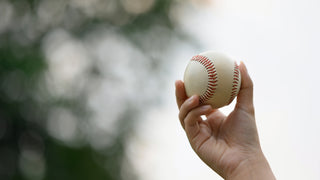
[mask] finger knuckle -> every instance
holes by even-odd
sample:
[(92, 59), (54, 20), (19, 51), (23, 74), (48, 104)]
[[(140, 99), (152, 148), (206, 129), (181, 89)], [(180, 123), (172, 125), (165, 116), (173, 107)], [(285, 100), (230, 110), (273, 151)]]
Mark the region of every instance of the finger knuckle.
[(193, 110), (188, 113), (188, 117), (193, 118), (197, 117), (199, 113), (198, 112), (196, 108), (195, 110)]

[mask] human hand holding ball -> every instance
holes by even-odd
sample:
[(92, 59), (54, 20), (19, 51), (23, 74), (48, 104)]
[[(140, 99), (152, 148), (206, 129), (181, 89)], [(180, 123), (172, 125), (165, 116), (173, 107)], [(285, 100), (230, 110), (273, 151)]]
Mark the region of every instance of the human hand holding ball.
[[(253, 83), (243, 62), (238, 66), (229, 58), (221, 53), (205, 52), (193, 57), (186, 68), (184, 82), (180, 80), (176, 81), (176, 98), (179, 109), (179, 117), (181, 124), (185, 131), (192, 148), (203, 161), (223, 178), (232, 180), (243, 179), (255, 179), (264, 180), (275, 179), (271, 169), (261, 149), (255, 119), (253, 101)], [(217, 109), (229, 104), (233, 100), (238, 93), (237, 100), (234, 110), (227, 116)], [(206, 121), (201, 118), (202, 114), (206, 116)], [(210, 93), (206, 92), (209, 88)]]

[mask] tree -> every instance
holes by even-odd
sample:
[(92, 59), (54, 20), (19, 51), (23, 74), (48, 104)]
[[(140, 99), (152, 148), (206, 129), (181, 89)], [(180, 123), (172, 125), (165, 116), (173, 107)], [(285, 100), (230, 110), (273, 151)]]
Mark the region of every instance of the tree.
[[(170, 16), (171, 11), (175, 1), (165, 0), (139, 0), (135, 1), (127, 0), (64, 1), (36, 0), (14, 0), (10, 1), (2, 0), (0, 4), (0, 161), (0, 179), (104, 179), (114, 180), (139, 178), (130, 169), (130, 163), (126, 156), (126, 139), (130, 134), (142, 110), (151, 105), (157, 104), (161, 99), (161, 75), (166, 72), (165, 65), (171, 59), (165, 59), (164, 54), (169, 48), (174, 38), (183, 39), (183, 34), (175, 28), (175, 24)], [(102, 107), (104, 116), (97, 116), (94, 108), (98, 102), (92, 103), (93, 98), (99, 99), (96, 89), (109, 94), (105, 95), (108, 102), (107, 107)], [(112, 128), (108, 127), (100, 128), (98, 123), (91, 120), (95, 118), (101, 123), (112, 121)], [(149, 77), (142, 82), (141, 78)]]

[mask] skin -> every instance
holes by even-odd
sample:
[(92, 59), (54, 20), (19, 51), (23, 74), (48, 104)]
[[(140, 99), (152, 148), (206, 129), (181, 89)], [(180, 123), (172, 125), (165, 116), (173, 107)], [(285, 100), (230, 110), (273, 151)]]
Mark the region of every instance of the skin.
[[(236, 180), (244, 179), (248, 180), (252, 179), (267, 180), (271, 180), (275, 179), (271, 169), (261, 149), (255, 119), (253, 100), (253, 83), (243, 62), (239, 66), (241, 74), (241, 87), (237, 98), (237, 102), (233, 111), (227, 116), (222, 113), (217, 109), (212, 109), (210, 105), (199, 105), (199, 96), (195, 95), (188, 98), (185, 91), (183, 82), (179, 80), (175, 82), (176, 90), (176, 98), (179, 111), (179, 118), (182, 126), (185, 131), (192, 148), (201, 159), (212, 169), (225, 179)], [(201, 115), (206, 115), (207, 119), (202, 121)]]

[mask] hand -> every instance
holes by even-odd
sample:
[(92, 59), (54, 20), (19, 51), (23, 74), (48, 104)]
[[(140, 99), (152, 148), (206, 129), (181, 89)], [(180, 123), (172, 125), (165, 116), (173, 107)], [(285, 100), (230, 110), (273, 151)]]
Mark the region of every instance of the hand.
[[(275, 179), (266, 159), (263, 154), (260, 146), (258, 134), (255, 121), (253, 101), (253, 83), (244, 64), (242, 62), (239, 67), (241, 74), (241, 87), (237, 98), (237, 102), (233, 111), (227, 117), (217, 109), (212, 109), (210, 105), (199, 105), (199, 98), (197, 95), (188, 98), (185, 92), (183, 81), (176, 81), (176, 92), (177, 104), (180, 110), (179, 117), (181, 124), (185, 131), (189, 141), (193, 149), (202, 160), (222, 177), (228, 179)], [(206, 115), (207, 119), (202, 121), (201, 115)]]

